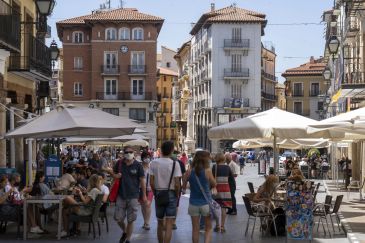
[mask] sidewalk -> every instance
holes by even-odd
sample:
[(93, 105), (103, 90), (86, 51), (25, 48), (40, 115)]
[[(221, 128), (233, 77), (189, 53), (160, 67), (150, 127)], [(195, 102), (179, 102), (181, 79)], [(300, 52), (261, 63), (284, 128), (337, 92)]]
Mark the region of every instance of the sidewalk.
[(359, 192), (354, 191), (354, 190), (350, 192), (350, 194), (347, 193), (342, 182), (340, 182), (336, 185), (335, 181), (328, 180), (325, 183), (327, 186), (329, 192), (333, 197), (334, 201), (337, 195), (344, 195), (342, 205), (341, 203), (340, 211), (342, 215), (341, 220), (343, 227), (346, 231), (349, 242), (365, 242), (365, 200), (361, 201), (359, 200), (360, 198)]

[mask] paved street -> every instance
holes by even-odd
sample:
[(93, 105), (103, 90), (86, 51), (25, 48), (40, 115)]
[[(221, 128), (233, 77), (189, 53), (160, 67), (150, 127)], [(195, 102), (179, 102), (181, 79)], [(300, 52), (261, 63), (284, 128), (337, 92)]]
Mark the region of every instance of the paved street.
[[(238, 189), (236, 193), (238, 201), (238, 216), (228, 216), (226, 227), (227, 232), (224, 234), (213, 233), (213, 242), (269, 242), (284, 242), (286, 238), (282, 237), (276, 238), (268, 235), (262, 236), (257, 226), (253, 239), (244, 236), (244, 231), (247, 220), (247, 215), (242, 201), (241, 196), (248, 191), (247, 185), (247, 181), (252, 181), (256, 187), (264, 181), (263, 177), (257, 175), (257, 167), (252, 167), (249, 165), (245, 170), (243, 175), (239, 176), (238, 181)], [(187, 214), (188, 200), (188, 196), (183, 196), (181, 203), (181, 207), (178, 216), (177, 224), (178, 228), (173, 235), (173, 242), (180, 243), (186, 243), (191, 242), (191, 225), (190, 218)], [(157, 242), (156, 231), (157, 223), (153, 216), (150, 231), (146, 231), (141, 228), (143, 222), (140, 214), (136, 223), (135, 234), (133, 235), (132, 242), (140, 243), (149, 242)], [(112, 219), (113, 208), (111, 207), (109, 211), (110, 232), (106, 233), (105, 223), (101, 225), (102, 233), (101, 237), (96, 239), (95, 242), (118, 242), (121, 232), (117, 225)], [(53, 233), (41, 236), (30, 234), (30, 242), (54, 242), (56, 232), (54, 223), (47, 228)], [(315, 242), (347, 242), (345, 235), (337, 234), (333, 236), (334, 239), (325, 238), (321, 230), (317, 234), (316, 227), (314, 231)], [(87, 236), (87, 226), (83, 224), (83, 234), (79, 237), (73, 237), (69, 239), (63, 239), (62, 242), (86, 242), (92, 240), (92, 236)], [(2, 242), (22, 242), (20, 241), (15, 241), (15, 227), (10, 227), (10, 233), (2, 236)], [(322, 202), (325, 195), (323, 188), (321, 188), (317, 199)]]

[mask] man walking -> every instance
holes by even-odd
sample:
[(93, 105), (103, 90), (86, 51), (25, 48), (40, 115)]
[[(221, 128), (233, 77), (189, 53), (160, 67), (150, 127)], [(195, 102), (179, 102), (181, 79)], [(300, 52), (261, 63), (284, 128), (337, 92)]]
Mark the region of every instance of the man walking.
[[(122, 243), (129, 243), (131, 238), (135, 221), (137, 217), (137, 213), (139, 205), (138, 200), (140, 193), (140, 187), (142, 192), (142, 200), (145, 204), (147, 200), (146, 195), (146, 185), (145, 181), (144, 172), (142, 165), (134, 159), (134, 150), (130, 147), (124, 147), (124, 157), (116, 163), (113, 170), (114, 174), (114, 178), (120, 179), (120, 183), (117, 200), (116, 201), (115, 213), (114, 218), (118, 223), (123, 232), (123, 234), (119, 242)], [(127, 218), (127, 225), (125, 225), (125, 218)]]
[[(174, 148), (174, 144), (170, 141), (165, 141), (161, 147), (161, 157), (152, 162), (150, 168), (150, 184), (155, 196), (156, 215), (158, 222), (157, 234), (159, 243), (170, 243), (172, 236), (172, 228), (177, 211), (177, 198), (180, 191), (180, 177), (182, 176), (179, 163), (171, 159)], [(164, 230), (164, 218), (165, 220), (165, 233)]]
[(232, 215), (237, 215), (237, 211), (235, 194), (236, 188), (236, 179), (240, 172), (240, 169), (236, 162), (237, 156), (237, 154), (235, 153), (231, 153), (231, 154), (228, 152), (225, 154), (226, 162), (230, 168), (232, 173), (234, 177), (234, 179), (229, 180), (230, 192), (231, 190), (232, 209), (230, 210), (228, 210), (227, 214)]

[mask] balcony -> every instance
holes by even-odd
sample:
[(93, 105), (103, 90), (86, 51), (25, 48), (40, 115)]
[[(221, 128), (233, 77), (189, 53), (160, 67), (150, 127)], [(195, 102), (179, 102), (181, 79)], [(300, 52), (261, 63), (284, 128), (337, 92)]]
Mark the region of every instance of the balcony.
[(240, 108), (250, 107), (249, 104), (249, 99), (247, 98), (224, 98), (223, 103), (223, 107), (225, 108), (242, 109)]
[(119, 75), (120, 73), (120, 65), (102, 65), (101, 68), (101, 74), (104, 75)]
[(355, 37), (358, 32), (360, 28), (359, 23), (358, 25), (357, 18), (355, 17), (347, 17), (346, 21), (345, 22), (345, 26), (346, 32), (345, 30), (346, 36), (346, 37), (350, 38)]
[(195, 109), (200, 109), (208, 107), (207, 106), (207, 100), (204, 99), (204, 100), (199, 101), (195, 102)]
[(263, 70), (262, 69), (262, 74), (264, 77), (265, 78), (275, 82), (278, 82), (278, 78), (276, 76), (266, 72)]
[(251, 46), (250, 45), (249, 39), (225, 39), (224, 42), (224, 48), (227, 49), (247, 49)]
[(129, 65), (128, 68), (128, 75), (146, 75), (146, 65)]
[(261, 93), (262, 98), (269, 100), (275, 101), (277, 100), (277, 96), (273, 94), (271, 94), (267, 93), (263, 91)]
[(141, 94), (137, 94), (137, 95), (130, 92), (96, 92), (96, 99), (99, 100), (153, 100), (153, 97), (152, 92), (145, 92)]
[(224, 79), (248, 79), (249, 77), (249, 69), (247, 68), (233, 68), (235, 69), (229, 68), (225, 68), (224, 71)]
[(17, 54), (11, 54), (9, 58), (9, 64), (8, 71), (13, 72), (28, 79), (37, 79), (41, 81), (48, 81), (52, 78), (51, 60), (50, 49), (40, 40), (30, 35), (25, 35), (25, 42), (29, 44), (29, 49), (24, 52), (28, 55), (21, 56)]
[(0, 49), (4, 49), (8, 51), (16, 53), (20, 53), (21, 33), (20, 20), (21, 18), (20, 13), (13, 9), (11, 5), (2, 0), (0, 0)]

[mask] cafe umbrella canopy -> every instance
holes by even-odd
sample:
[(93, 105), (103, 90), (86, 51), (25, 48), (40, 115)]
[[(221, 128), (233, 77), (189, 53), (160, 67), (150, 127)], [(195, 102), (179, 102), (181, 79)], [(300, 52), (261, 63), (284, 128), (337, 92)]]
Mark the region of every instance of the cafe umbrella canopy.
[[(120, 135), (131, 135), (137, 127), (141, 127), (138, 124), (131, 120), (123, 117), (113, 115), (97, 109), (86, 108), (70, 106), (58, 106), (57, 109), (40, 116), (12, 131), (5, 135), (6, 138), (17, 138), (21, 137), (28, 138), (59, 138), (76, 136), (81, 137), (114, 137)], [(30, 172), (32, 169), (32, 155), (31, 142), (28, 142), (30, 147), (28, 154), (29, 158), (27, 167)], [(29, 173), (29, 182), (32, 182), (32, 173)]]
[(315, 120), (299, 115), (276, 108), (272, 108), (272, 109), (262, 112), (237, 120), (233, 122), (212, 128), (208, 132), (209, 139), (213, 140), (230, 139), (234, 140), (245, 139), (269, 139), (273, 141), (274, 153), (274, 160), (275, 171), (278, 167), (278, 162), (276, 154), (277, 139), (279, 138), (283, 139), (314, 138), (329, 138), (334, 136), (341, 137), (341, 133), (326, 131), (318, 132), (314, 134), (308, 134), (307, 129), (308, 125), (318, 123)]

